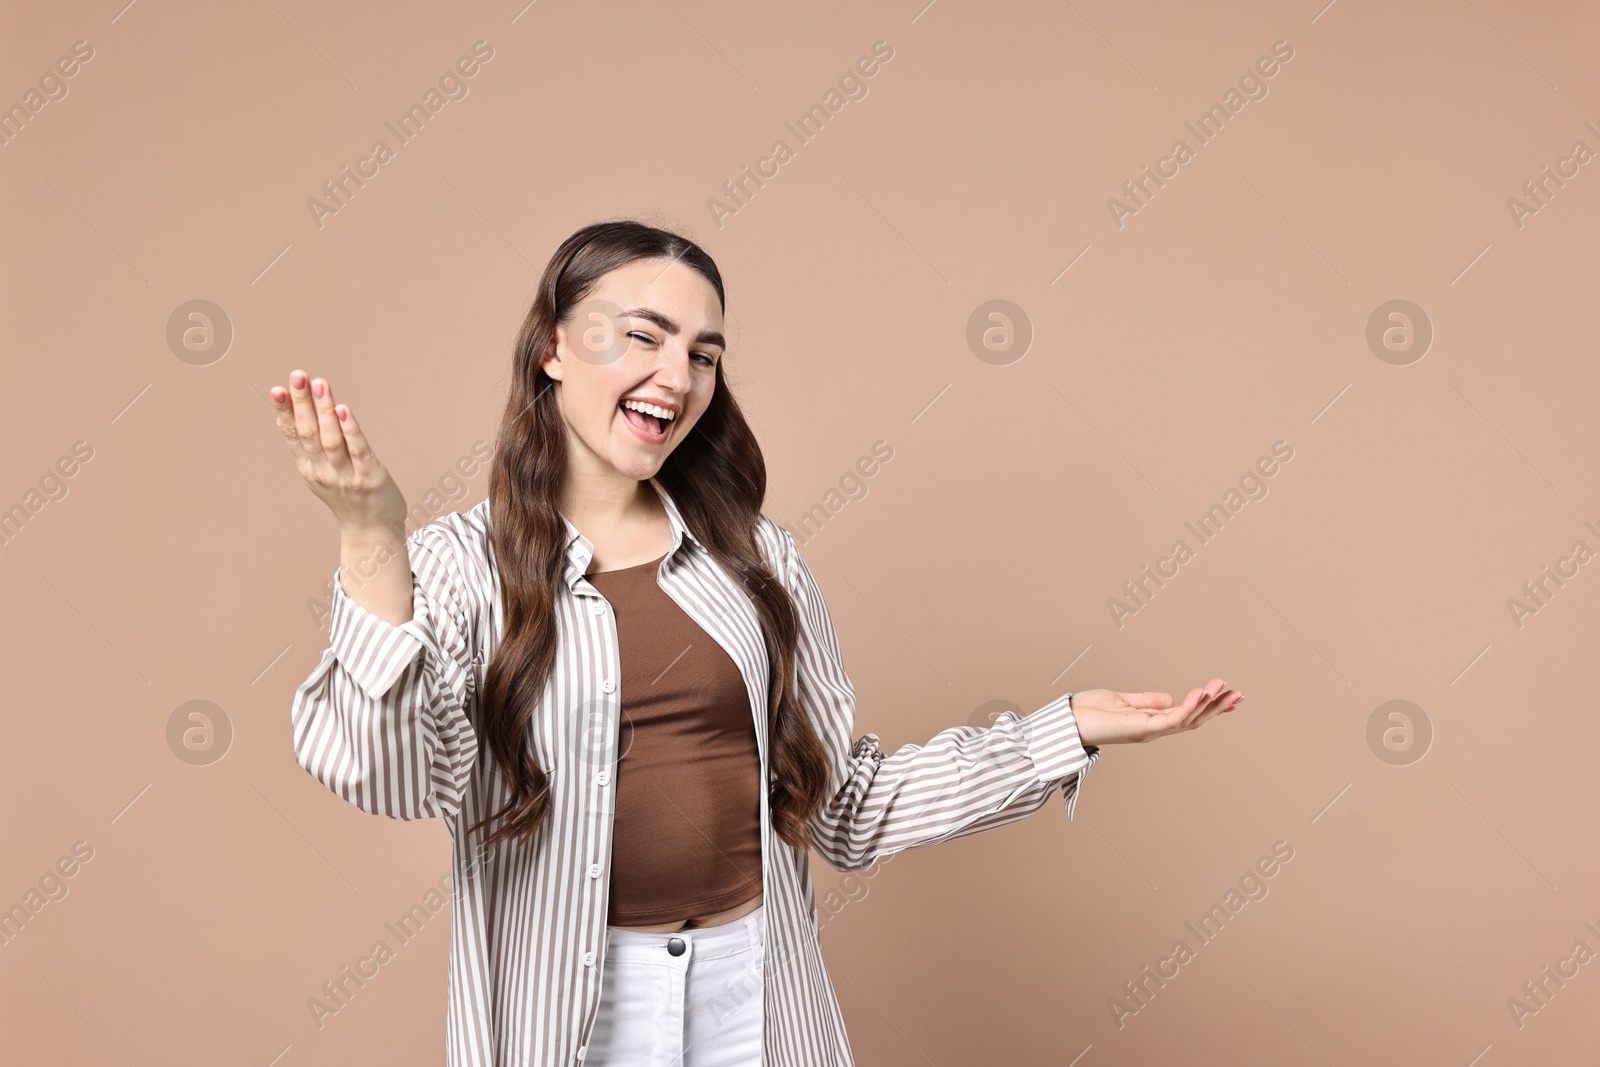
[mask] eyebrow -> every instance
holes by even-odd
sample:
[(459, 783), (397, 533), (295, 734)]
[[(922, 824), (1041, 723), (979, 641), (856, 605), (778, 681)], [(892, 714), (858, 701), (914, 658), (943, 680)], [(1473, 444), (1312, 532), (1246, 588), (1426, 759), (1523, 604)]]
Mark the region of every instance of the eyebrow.
[[(645, 307), (636, 307), (622, 312), (623, 316), (644, 319), (656, 325), (671, 335), (677, 335), (680, 331), (678, 324), (669, 317), (653, 309)], [(707, 343), (714, 344), (726, 350), (727, 346), (723, 333), (705, 329), (696, 336), (695, 343)]]

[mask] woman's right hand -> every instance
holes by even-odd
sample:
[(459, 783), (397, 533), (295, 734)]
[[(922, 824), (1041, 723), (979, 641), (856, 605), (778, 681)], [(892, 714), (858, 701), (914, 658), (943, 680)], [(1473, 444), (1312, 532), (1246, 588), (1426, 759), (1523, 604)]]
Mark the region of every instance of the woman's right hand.
[(343, 532), (352, 533), (382, 529), (403, 534), (406, 512), (404, 496), (383, 464), (376, 458), (348, 405), (334, 403), (331, 388), (324, 379), (310, 379), (298, 368), (289, 375), (289, 387), (273, 386), (270, 391), (280, 428), (311, 491), (328, 505)]

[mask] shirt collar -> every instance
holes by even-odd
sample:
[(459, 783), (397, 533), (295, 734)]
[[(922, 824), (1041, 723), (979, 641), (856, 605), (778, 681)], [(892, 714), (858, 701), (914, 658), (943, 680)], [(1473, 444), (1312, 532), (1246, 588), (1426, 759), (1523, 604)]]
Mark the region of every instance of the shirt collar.
[[(593, 543), (563, 514), (563, 521), (567, 530), (566, 551), (568, 562), (568, 580), (570, 585), (584, 574), (593, 556)], [(689, 529), (671, 495), (656, 477), (647, 480), (656, 491), (668, 516), (673, 535), (673, 542), (666, 555), (668, 559), (674, 556), (686, 538), (699, 546), (699, 541)]]

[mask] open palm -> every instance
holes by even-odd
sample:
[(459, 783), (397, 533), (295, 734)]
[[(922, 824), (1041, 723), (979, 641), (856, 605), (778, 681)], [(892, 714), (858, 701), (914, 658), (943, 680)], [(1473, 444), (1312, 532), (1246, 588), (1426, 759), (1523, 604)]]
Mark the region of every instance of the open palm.
[(1159, 692), (1125, 693), (1104, 689), (1074, 691), (1071, 706), (1082, 744), (1142, 743), (1176, 732), (1194, 729), (1213, 716), (1233, 710), (1244, 698), (1240, 690), (1224, 689), (1224, 679), (1215, 678), (1205, 686), (1192, 690), (1182, 703), (1174, 704), (1171, 694)]

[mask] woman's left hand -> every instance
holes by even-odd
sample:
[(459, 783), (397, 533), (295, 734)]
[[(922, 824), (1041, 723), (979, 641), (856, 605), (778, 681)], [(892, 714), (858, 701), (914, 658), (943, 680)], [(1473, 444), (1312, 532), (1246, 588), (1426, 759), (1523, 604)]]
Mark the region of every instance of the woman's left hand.
[(1215, 715), (1232, 710), (1244, 699), (1240, 690), (1224, 689), (1224, 679), (1215, 678), (1205, 686), (1192, 690), (1182, 703), (1174, 705), (1171, 694), (1157, 692), (1123, 693), (1105, 689), (1074, 691), (1070, 702), (1081, 742), (1086, 745), (1146, 742), (1176, 732), (1194, 729)]

